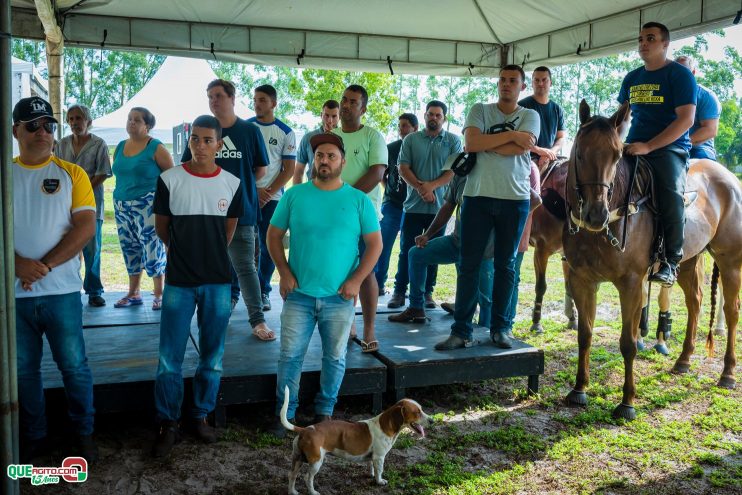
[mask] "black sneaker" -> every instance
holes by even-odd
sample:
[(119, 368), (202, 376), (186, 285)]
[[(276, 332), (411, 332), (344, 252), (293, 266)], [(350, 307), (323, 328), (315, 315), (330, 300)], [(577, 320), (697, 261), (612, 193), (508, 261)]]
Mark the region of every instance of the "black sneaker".
[(174, 445), (180, 441), (180, 433), (177, 422), (168, 420), (166, 420), (161, 423), (157, 437), (153, 446), (152, 453), (155, 458), (160, 458), (168, 456)]
[(198, 419), (191, 419), (189, 422), (189, 428), (192, 433), (204, 443), (209, 444), (217, 442), (218, 438), (215, 428), (209, 425), (205, 417)]
[(98, 307), (102, 307), (106, 305), (106, 301), (105, 300), (102, 296), (98, 295), (91, 295), (93, 296), (89, 296), (88, 303), (89, 306)]
[(649, 282), (653, 282), (660, 283), (664, 287), (670, 287), (674, 284), (677, 277), (677, 265), (664, 261), (660, 263), (659, 269), (649, 277)]
[(490, 335), (493, 342), (497, 347), (508, 349), (512, 348), (512, 332), (506, 331), (492, 331)]
[(263, 294), (261, 295), (262, 303), (262, 311), (270, 311), (272, 306), (271, 305), (270, 298), (268, 294)]
[(76, 449), (76, 454), (86, 459), (89, 464), (97, 462), (99, 455), (97, 446), (94, 441), (92, 435), (78, 435), (75, 443)]

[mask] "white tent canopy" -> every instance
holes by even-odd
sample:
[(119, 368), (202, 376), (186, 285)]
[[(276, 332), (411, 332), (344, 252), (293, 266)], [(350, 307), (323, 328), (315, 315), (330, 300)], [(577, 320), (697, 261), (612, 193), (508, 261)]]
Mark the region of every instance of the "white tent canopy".
[[(667, 25), (677, 38), (731, 25), (741, 3), (727, 0), (517, 0), (378, 0), (370, 1), (354, 0), (222, 0), (213, 3), (200, 0), (58, 0), (54, 3), (59, 12), (67, 46), (138, 50), (258, 64), (313, 67), (367, 71), (445, 75), (494, 75), (504, 63), (519, 63), (531, 68), (537, 65), (570, 63), (633, 48), (641, 24), (654, 19)], [(14, 36), (40, 39), (44, 36), (32, 0), (11, 0)]]
[[(144, 107), (152, 112), (156, 120), (156, 126), (149, 134), (165, 143), (173, 143), (173, 127), (186, 122), (191, 122), (199, 115), (210, 114), (206, 92), (206, 87), (216, 76), (205, 60), (176, 57), (168, 57), (158, 71), (142, 89), (121, 107), (110, 114), (94, 119), (92, 132), (105, 140), (108, 145), (116, 145), (119, 141), (128, 138), (125, 127), (129, 111), (134, 107)], [(235, 106), (235, 111), (240, 118), (248, 118), (255, 115), (244, 103), (238, 100)]]

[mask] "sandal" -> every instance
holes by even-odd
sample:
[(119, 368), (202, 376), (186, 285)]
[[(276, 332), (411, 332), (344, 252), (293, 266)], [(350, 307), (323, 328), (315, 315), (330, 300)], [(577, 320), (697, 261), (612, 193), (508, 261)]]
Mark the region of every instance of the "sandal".
[(142, 305), (143, 301), (141, 296), (136, 296), (132, 297), (126, 296), (117, 301), (114, 305), (114, 308), (121, 308), (133, 306)]
[(370, 342), (367, 342), (361, 339), (360, 344), (362, 349), (362, 353), (371, 353), (375, 352), (379, 350), (379, 344), (377, 340), (374, 340)]
[(162, 297), (155, 297), (153, 298), (152, 309), (153, 311), (157, 311), (162, 309)]
[(259, 339), (259, 340), (267, 342), (276, 340), (276, 336), (273, 331), (269, 329), (267, 325), (263, 322), (253, 327), (252, 331), (252, 335)]

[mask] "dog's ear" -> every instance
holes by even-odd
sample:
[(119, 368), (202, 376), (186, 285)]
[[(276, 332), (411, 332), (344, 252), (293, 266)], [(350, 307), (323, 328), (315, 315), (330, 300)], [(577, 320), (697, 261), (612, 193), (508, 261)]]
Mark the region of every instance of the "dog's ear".
[(388, 409), (384, 412), (379, 419), (379, 423), (382, 430), (386, 435), (391, 437), (397, 434), (401, 430), (405, 420), (404, 416), (403, 405), (402, 403), (398, 403)]

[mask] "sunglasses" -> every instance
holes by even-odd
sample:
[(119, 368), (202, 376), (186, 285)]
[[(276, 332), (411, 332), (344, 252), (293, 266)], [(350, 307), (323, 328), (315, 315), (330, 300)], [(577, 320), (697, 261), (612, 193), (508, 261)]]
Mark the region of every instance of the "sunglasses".
[(37, 120), (27, 122), (21, 122), (18, 124), (23, 124), (26, 130), (31, 133), (34, 133), (43, 127), (46, 132), (50, 134), (54, 134), (57, 128), (57, 124), (52, 122), (40, 122)]

